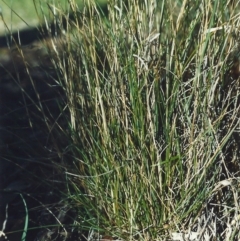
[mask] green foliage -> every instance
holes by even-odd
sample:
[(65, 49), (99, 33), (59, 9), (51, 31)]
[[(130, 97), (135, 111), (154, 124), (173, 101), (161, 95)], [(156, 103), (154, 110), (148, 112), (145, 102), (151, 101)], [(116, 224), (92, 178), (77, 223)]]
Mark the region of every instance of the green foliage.
[[(190, 227), (204, 231), (204, 227), (201, 221), (210, 215), (208, 208), (224, 222), (230, 222), (221, 215), (210, 201), (216, 202), (217, 197), (215, 185), (225, 178), (233, 178), (236, 172), (229, 173), (231, 151), (230, 142), (235, 142), (233, 135), (239, 123), (237, 118), (238, 108), (238, 96), (234, 91), (234, 80), (225, 85), (226, 78), (231, 78), (230, 73), (226, 71), (230, 66), (231, 55), (234, 51), (233, 46), (236, 41), (233, 37), (236, 21), (233, 3), (226, 6), (221, 1), (198, 1), (193, 4), (189, 1), (179, 2), (175, 7), (166, 1), (146, 1), (129, 1), (127, 6), (121, 1), (110, 1), (107, 22), (100, 17), (93, 2), (89, 5), (92, 16), (84, 22), (83, 27), (74, 33), (80, 42), (75, 51), (79, 62), (72, 62), (73, 66), (83, 65), (79, 73), (73, 73), (74, 80), (81, 84), (71, 83), (72, 77), (68, 80), (74, 88), (67, 93), (77, 93), (82, 97), (76, 98), (69, 97), (73, 115), (71, 124), (74, 132), (75, 150), (75, 162), (79, 167), (79, 171), (75, 170), (85, 194), (79, 195), (79, 203), (82, 203), (79, 215), (82, 219), (82, 209), (88, 227), (128, 240), (161, 240), (167, 237), (166, 226), (170, 237), (177, 229), (179, 234)], [(219, 237), (218, 232), (209, 234), (209, 240), (213, 237)], [(210, 220), (221, 226), (222, 232), (225, 228), (216, 221)], [(225, 129), (226, 120), (231, 129)], [(95, 46), (101, 46), (101, 54)], [(220, 213), (225, 209), (222, 205)]]
[(70, 116), (68, 125), (71, 142), (71, 158), (64, 159), (67, 169), (68, 200), (77, 210), (75, 224), (86, 230), (91, 230), (99, 235), (109, 235), (125, 240), (165, 240), (171, 237), (180, 237), (186, 230), (193, 231), (202, 240), (233, 240), (239, 239), (237, 220), (238, 205), (235, 198), (238, 194), (238, 189), (233, 181), (239, 171), (238, 157), (239, 99), (239, 82), (232, 62), (234, 54), (238, 49), (238, 30), (237, 1), (229, 1), (179, 1), (129, 0), (126, 5), (124, 1), (110, 0), (108, 4), (108, 16), (104, 17), (94, 1), (85, 1), (80, 17), (79, 10), (74, 1), (69, 1), (71, 12), (76, 13), (76, 19), (70, 22), (63, 37), (63, 53), (56, 52), (55, 66), (60, 74), (59, 81), (64, 88), (67, 98), (67, 106)]

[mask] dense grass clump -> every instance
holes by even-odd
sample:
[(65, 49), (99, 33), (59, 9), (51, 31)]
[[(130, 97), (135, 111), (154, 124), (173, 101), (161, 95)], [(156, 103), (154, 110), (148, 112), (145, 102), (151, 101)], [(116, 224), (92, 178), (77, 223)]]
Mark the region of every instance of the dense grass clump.
[[(74, 184), (75, 190), (71, 195), (81, 207), (79, 217), (85, 220), (85, 225), (94, 230), (128, 240), (163, 240), (172, 236), (176, 239), (188, 231), (186, 235), (196, 235), (199, 240), (210, 240), (214, 238), (225, 240), (236, 239), (238, 234), (234, 231), (237, 227), (237, 203), (234, 197), (238, 194), (236, 174), (239, 170), (238, 161), (238, 131), (239, 123), (238, 116), (238, 72), (232, 67), (237, 64), (236, 57), (238, 33), (236, 25), (238, 21), (233, 1), (229, 6), (219, 2), (214, 3), (198, 1), (193, 4), (187, 1), (178, 4), (166, 3), (130, 1), (126, 7), (123, 3), (109, 2), (109, 15), (107, 20), (100, 18), (94, 6), (90, 6), (92, 18), (83, 21), (83, 27), (74, 32), (74, 38), (80, 40), (75, 52), (79, 62), (70, 62), (72, 68), (82, 65), (68, 79), (71, 84), (68, 94), (71, 112), (76, 170), (67, 172), (69, 180)], [(82, 187), (85, 193), (79, 194)], [(99, 56), (99, 50), (105, 54)]]
[[(94, 2), (86, 1), (85, 7), (80, 11), (73, 1), (69, 1), (69, 10), (76, 17), (68, 21), (63, 34), (58, 36), (56, 41), (62, 40), (61, 50), (55, 51), (52, 63), (58, 74), (55, 78), (64, 90), (68, 124), (66, 133), (69, 141), (62, 158), (63, 172), (66, 179), (66, 186), (64, 199), (74, 211), (73, 230), (78, 229), (86, 231), (85, 239), (92, 240), (115, 238), (119, 240), (187, 240), (187, 238), (199, 240), (239, 240), (238, 188), (239, 158), (239, 58), (237, 54), (239, 50), (239, 21), (237, 1), (176, 1), (132, 0), (127, 2), (110, 0), (108, 4), (108, 14), (104, 15)], [(67, 14), (56, 8), (56, 23), (61, 24), (62, 19), (68, 20)], [(56, 36), (52, 37), (52, 46), (53, 50)]]

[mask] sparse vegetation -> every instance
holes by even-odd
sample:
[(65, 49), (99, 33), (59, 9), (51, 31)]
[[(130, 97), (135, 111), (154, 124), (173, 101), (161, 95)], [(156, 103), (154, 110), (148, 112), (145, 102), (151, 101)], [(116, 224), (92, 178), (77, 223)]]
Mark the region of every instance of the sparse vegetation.
[[(47, 151), (54, 153), (54, 162), (48, 153), (47, 160), (52, 161), (57, 174), (46, 185), (52, 186), (59, 176), (62, 186), (57, 205), (63, 207), (71, 218), (61, 222), (61, 218), (53, 216), (54, 224), (62, 228), (58, 240), (67, 240), (67, 233), (79, 231), (81, 235), (70, 240), (113, 240), (185, 240), (239, 240), (239, 160), (239, 24), (239, 1), (179, 1), (131, 0), (127, 2), (110, 0), (108, 4), (108, 14), (105, 18), (95, 3), (89, 0), (84, 2), (85, 6), (80, 12), (74, 1), (69, 1), (69, 11), (77, 15), (74, 20), (69, 20), (63, 35), (51, 39), (48, 44), (51, 55), (51, 67), (55, 69), (54, 80), (64, 90), (58, 117), (52, 115), (58, 136), (64, 136), (64, 141), (54, 138), (51, 143), (52, 149)], [(62, 19), (68, 19), (68, 15), (57, 7), (56, 22), (61, 25)], [(51, 111), (41, 117), (42, 123), (52, 123)], [(47, 124), (49, 139), (52, 125)], [(46, 234), (53, 241), (50, 231)], [(59, 122), (59, 115), (65, 117)], [(54, 233), (55, 228), (48, 228)], [(41, 204), (42, 209), (47, 207)]]

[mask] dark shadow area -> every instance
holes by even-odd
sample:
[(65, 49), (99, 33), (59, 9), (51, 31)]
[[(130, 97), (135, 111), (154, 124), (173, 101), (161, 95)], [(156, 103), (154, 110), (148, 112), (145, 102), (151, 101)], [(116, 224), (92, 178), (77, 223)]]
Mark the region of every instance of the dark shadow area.
[[(26, 208), (24, 202), (26, 203), (28, 214), (28, 229), (26, 241), (39, 240), (65, 240), (65, 236), (70, 239), (71, 235), (67, 230), (67, 235), (61, 232), (66, 232), (60, 224), (66, 224), (66, 228), (73, 223), (74, 214), (69, 203), (67, 204), (67, 199), (66, 182), (64, 173), (66, 168), (71, 142), (69, 132), (69, 116), (64, 88), (61, 82), (61, 74), (56, 70), (52, 61), (53, 57), (44, 52), (40, 47), (35, 49), (29, 49), (21, 49), (21, 51), (17, 48), (6, 53), (6, 57), (1, 59), (0, 66), (0, 183), (0, 223), (1, 227), (5, 221), (4, 233), (6, 234), (9, 241), (20, 241), (22, 236), (26, 218)], [(56, 227), (49, 229), (42, 226), (55, 225)], [(20, 56), (22, 50), (24, 57)]]

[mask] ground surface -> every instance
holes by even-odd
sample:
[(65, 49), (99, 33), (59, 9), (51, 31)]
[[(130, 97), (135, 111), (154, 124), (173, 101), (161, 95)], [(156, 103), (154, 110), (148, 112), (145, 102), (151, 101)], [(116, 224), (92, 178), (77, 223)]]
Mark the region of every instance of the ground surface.
[[(28, 206), (30, 220), (29, 221), (29, 227), (39, 227), (46, 224), (45, 221), (46, 214), (43, 205), (48, 205), (48, 211), (53, 207), (58, 213), (62, 206), (57, 204), (59, 201), (59, 193), (65, 191), (62, 184), (60, 188), (56, 183), (51, 183), (50, 179), (59, 180), (62, 170), (55, 169), (53, 163), (61, 159), (56, 152), (52, 148), (58, 147), (61, 153), (64, 146), (55, 146), (56, 142), (52, 138), (56, 138), (58, 143), (61, 138), (53, 135), (60, 133), (56, 129), (58, 120), (63, 123), (61, 105), (64, 101), (63, 93), (61, 87), (55, 83), (56, 78), (56, 74), (49, 58), (46, 40), (45, 43), (39, 41), (29, 45), (10, 49), (6, 48), (0, 48), (0, 154), (0, 225), (6, 224), (3, 230), (7, 235), (8, 241), (16, 241), (21, 240), (22, 232), (16, 230), (23, 230), (24, 222), (26, 215), (21, 197), (18, 192), (24, 193), (24, 198)], [(51, 236), (56, 230), (50, 234), (42, 229), (29, 234), (27, 240), (47, 240), (46, 236)], [(35, 239), (39, 234), (42, 239)], [(51, 135), (48, 129), (51, 125)], [(65, 213), (62, 217), (65, 219)]]

